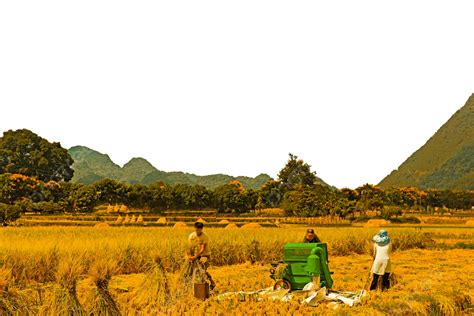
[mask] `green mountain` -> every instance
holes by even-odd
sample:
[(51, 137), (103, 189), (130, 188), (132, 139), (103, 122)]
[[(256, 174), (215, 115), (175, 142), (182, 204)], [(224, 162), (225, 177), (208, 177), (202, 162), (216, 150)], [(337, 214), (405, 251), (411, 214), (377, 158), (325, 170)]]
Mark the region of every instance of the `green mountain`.
[(119, 166), (112, 161), (109, 156), (83, 146), (76, 146), (69, 149), (70, 154), (74, 160), (72, 167), (75, 172), (71, 182), (90, 184), (104, 178), (109, 178), (132, 184), (148, 184), (159, 181), (172, 185), (177, 184), (202, 185), (210, 189), (213, 189), (221, 185), (226, 184), (234, 180), (239, 180), (247, 189), (257, 189), (264, 185), (271, 177), (265, 174), (261, 174), (254, 178), (245, 176), (233, 177), (228, 175), (220, 174), (202, 176), (181, 172), (166, 172), (157, 169), (145, 159), (141, 158), (133, 158), (122, 167)]
[(423, 189), (433, 188), (438, 189), (449, 189), (474, 190), (474, 94), (472, 94), (464, 106), (455, 113), (425, 144), (408, 158), (398, 169), (393, 171), (378, 184), (381, 188), (395, 187), (417, 187)]
[(74, 170), (74, 175), (71, 181), (74, 182), (89, 184), (106, 177), (116, 179), (120, 177), (121, 171), (121, 167), (114, 163), (109, 156), (98, 152), (83, 146), (76, 146), (69, 149), (69, 153), (74, 160), (72, 167)]

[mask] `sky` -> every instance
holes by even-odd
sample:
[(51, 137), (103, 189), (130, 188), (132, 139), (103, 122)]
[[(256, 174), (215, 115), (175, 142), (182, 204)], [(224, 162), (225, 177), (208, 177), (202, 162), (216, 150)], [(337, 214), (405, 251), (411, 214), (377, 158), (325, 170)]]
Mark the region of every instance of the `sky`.
[(291, 153), (306, 161), (323, 181), (340, 188), (355, 188), (366, 183), (377, 184), (419, 148), (462, 106), (474, 91), (473, 1), (261, 1), (257, 0), (223, 1), (0, 1), (0, 132), (25, 128), (66, 148), (83, 145), (109, 155), (114, 162), (122, 166), (133, 157), (143, 157), (162, 171), (181, 171), (203, 175), (219, 173), (249, 176), (265, 173), (276, 178)]

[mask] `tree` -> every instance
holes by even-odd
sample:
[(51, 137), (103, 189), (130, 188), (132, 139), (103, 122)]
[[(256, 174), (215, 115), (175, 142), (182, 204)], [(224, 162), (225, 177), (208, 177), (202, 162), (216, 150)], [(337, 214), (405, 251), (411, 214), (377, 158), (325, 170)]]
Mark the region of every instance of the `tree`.
[(258, 192), (258, 198), (256, 206), (257, 209), (271, 208), (275, 208), (279, 207), (283, 198), (283, 195), (280, 182), (272, 180), (269, 180)]
[(148, 192), (147, 196), (149, 196), (147, 203), (149, 206), (151, 211), (156, 212), (160, 212), (163, 210), (171, 208), (171, 201), (173, 197), (172, 194), (172, 188), (168, 185), (160, 181), (158, 181), (148, 185)]
[(357, 210), (365, 214), (368, 210), (372, 210), (380, 212), (382, 211), (386, 201), (386, 196), (385, 192), (378, 187), (370, 184), (366, 184), (355, 189), (357, 193), (358, 199), (356, 206)]
[(242, 193), (242, 188), (239, 184), (231, 183), (219, 186), (214, 191), (214, 202), (215, 206), (219, 212), (243, 212), (248, 210), (249, 205), (245, 191)]
[(342, 204), (338, 201), (341, 197), (338, 196), (338, 191), (324, 185), (316, 184), (311, 187), (300, 185), (295, 186), (294, 190), (288, 191), (285, 194), (282, 204), (282, 208), (290, 215), (303, 216), (315, 216), (338, 215), (341, 211)]
[(291, 190), (296, 186), (294, 185), (312, 186), (315, 182), (317, 180), (316, 173), (311, 171), (311, 166), (306, 163), (300, 159), (296, 156), (290, 153), (289, 155), (289, 159), (283, 169), (282, 168), (278, 175), (278, 179), (281, 183), (284, 190)]
[(30, 177), (20, 174), (9, 174), (8, 173), (0, 175), (0, 202), (8, 204), (13, 204), (17, 201), (24, 199), (29, 199), (34, 202), (39, 202), (45, 200), (44, 189), (44, 183), (34, 178)]
[(69, 196), (63, 201), (61, 201), (65, 209), (71, 211), (77, 212), (81, 212), (92, 211), (96, 203), (95, 196), (96, 192), (92, 186), (82, 184), (72, 183), (66, 188)]
[(128, 185), (125, 184), (116, 180), (106, 178), (98, 181), (91, 185), (95, 193), (95, 199), (98, 203), (102, 203), (113, 204), (122, 203), (126, 202), (127, 195), (129, 190)]
[(17, 204), (13, 205), (2, 203), (0, 203), (0, 225), (3, 226), (8, 226), (8, 224), (14, 221), (20, 217), (20, 212), (21, 214), (22, 210)]
[(21, 129), (16, 131), (10, 130), (3, 133), (3, 137), (0, 138), (0, 174), (5, 173), (17, 173), (33, 177), (46, 182), (51, 180), (56, 181), (69, 181), (72, 177), (74, 172), (71, 167), (73, 160), (66, 149), (62, 148), (59, 142), (51, 143), (32, 132), (26, 129)]

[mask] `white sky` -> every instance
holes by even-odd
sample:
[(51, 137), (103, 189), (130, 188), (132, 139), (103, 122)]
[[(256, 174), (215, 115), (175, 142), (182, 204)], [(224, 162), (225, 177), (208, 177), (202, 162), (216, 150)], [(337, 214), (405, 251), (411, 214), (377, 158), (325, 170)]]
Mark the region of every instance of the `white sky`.
[(462, 106), (474, 90), (474, 1), (223, 1), (63, 1), (0, 1), (0, 132), (12, 129), (26, 128), (51, 141), (59, 141), (65, 149), (75, 145), (83, 145), (107, 154), (121, 166), (133, 157), (144, 157), (160, 170), (189, 172), (201, 175), (217, 173), (252, 176), (265, 172), (274, 178), (287, 161), (289, 151), (309, 163), (322, 179), (334, 186), (354, 188), (365, 183), (376, 184), (423, 144)]

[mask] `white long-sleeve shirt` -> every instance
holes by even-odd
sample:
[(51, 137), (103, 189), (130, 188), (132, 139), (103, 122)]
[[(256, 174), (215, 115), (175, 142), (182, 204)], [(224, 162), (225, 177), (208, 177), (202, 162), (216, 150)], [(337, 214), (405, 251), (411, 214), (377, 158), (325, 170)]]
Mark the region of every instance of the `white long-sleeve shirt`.
[(374, 242), (374, 251), (375, 257), (371, 270), (372, 273), (379, 275), (383, 275), (386, 273), (390, 273), (391, 271), (391, 264), (390, 260), (391, 248), (391, 243), (388, 244), (383, 246), (378, 245)]

